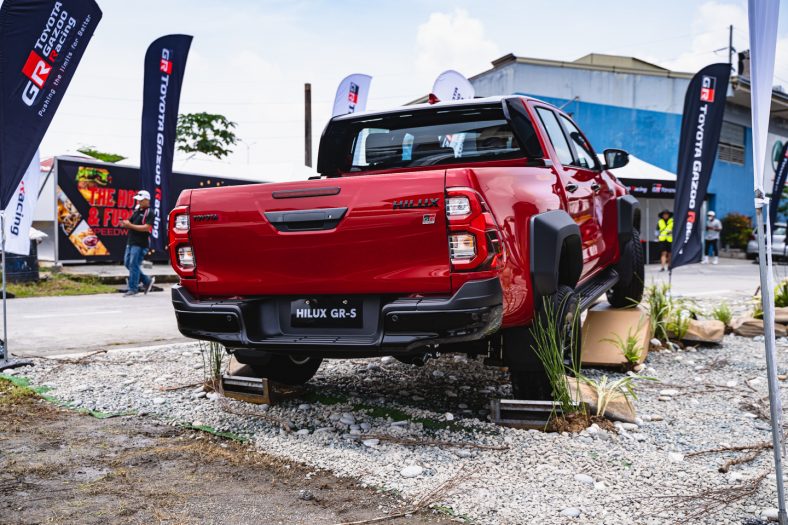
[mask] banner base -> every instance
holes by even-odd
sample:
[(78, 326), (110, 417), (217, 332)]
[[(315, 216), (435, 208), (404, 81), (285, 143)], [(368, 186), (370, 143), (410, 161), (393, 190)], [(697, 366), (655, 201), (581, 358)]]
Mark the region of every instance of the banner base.
[(9, 369), (17, 368), (25, 366), (33, 366), (34, 364), (32, 360), (26, 359), (10, 359), (6, 360), (0, 360), (0, 372)]

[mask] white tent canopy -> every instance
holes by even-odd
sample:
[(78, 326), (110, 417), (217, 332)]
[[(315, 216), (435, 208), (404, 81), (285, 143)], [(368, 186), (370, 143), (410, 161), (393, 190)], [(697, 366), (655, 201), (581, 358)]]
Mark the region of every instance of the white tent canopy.
[[(621, 168), (617, 168), (611, 172), (620, 179), (640, 180), (646, 180), (667, 181), (676, 182), (676, 174), (649, 163), (631, 154), (630, 153), (628, 164)], [(600, 160), (604, 163), (604, 157), (600, 154)]]

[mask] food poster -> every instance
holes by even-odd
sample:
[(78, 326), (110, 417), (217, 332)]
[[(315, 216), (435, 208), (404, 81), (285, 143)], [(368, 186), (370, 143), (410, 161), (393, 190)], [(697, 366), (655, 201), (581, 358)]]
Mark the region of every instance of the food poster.
[[(130, 217), (136, 205), (133, 197), (140, 188), (140, 178), (139, 167), (121, 166), (80, 159), (67, 160), (58, 158), (56, 171), (57, 175), (56, 199), (58, 229), (57, 260), (62, 261), (83, 261), (123, 262), (128, 231), (120, 226), (121, 221)], [(254, 182), (235, 179), (208, 177), (174, 172), (172, 181), (171, 200), (166, 211), (172, 208), (183, 189), (214, 187), (228, 185), (248, 184)], [(157, 261), (167, 261), (167, 253), (152, 251), (147, 258)]]

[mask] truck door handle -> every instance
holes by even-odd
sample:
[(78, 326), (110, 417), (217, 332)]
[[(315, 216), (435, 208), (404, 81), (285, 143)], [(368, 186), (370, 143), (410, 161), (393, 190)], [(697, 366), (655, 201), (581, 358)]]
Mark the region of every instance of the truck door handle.
[(347, 212), (347, 208), (332, 208), (328, 209), (323, 209), (301, 210), (277, 212), (265, 212), (264, 215), (273, 226), (278, 230), (282, 232), (309, 231), (328, 230), (336, 227)]
[(572, 182), (570, 182), (566, 184), (565, 188), (567, 192), (573, 193), (577, 190), (579, 186), (576, 184)]
[(594, 182), (593, 184), (592, 182), (591, 189), (596, 193), (597, 193), (601, 190), (601, 186), (598, 182)]

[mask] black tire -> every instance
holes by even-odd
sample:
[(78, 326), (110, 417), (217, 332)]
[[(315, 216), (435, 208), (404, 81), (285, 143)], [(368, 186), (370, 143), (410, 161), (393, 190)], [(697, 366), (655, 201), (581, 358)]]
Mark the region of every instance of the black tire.
[(633, 229), (632, 237), (623, 248), (621, 259), (616, 268), (621, 278), (618, 283), (607, 292), (607, 299), (610, 305), (616, 308), (624, 308), (633, 307), (641, 301), (643, 296), (645, 275), (643, 250), (637, 229)]
[(314, 357), (299, 356), (272, 354), (268, 352), (252, 350), (237, 349), (234, 354), (239, 363), (246, 364), (260, 377), (264, 377), (274, 382), (289, 385), (301, 385), (309, 381), (316, 373), (322, 362), (322, 358)]
[[(504, 331), (504, 360), (509, 367), (514, 399), (552, 400), (552, 390), (544, 368), (533, 348), (534, 342), (531, 326), (510, 328)], [(572, 369), (571, 363), (576, 363), (579, 370), (580, 356), (580, 338), (578, 298), (569, 286), (560, 285), (557, 291), (549, 297), (548, 302), (557, 312), (559, 332), (563, 335), (564, 359), (568, 370)], [(547, 314), (543, 303), (539, 303), (533, 323), (545, 323)]]

